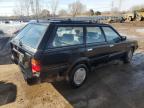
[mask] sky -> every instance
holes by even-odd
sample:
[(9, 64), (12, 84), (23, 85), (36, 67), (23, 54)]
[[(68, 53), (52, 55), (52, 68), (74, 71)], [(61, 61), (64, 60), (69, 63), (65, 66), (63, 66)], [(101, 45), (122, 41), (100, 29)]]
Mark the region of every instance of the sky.
[[(87, 10), (92, 9), (94, 9), (96, 11), (110, 11), (112, 6), (112, 1), (113, 1), (113, 5), (114, 7), (118, 7), (119, 9), (119, 4), (120, 2), (119, 3), (120, 0), (84, 0), (80, 0), (85, 6), (86, 4)], [(9, 16), (14, 14), (14, 12), (13, 11), (16, 5), (16, 2), (19, 0), (0, 0), (0, 16)], [(144, 6), (144, 0), (121, 0), (121, 1), (122, 1), (120, 10), (129, 10), (132, 6), (137, 5), (141, 5), (143, 4)], [(59, 9), (58, 7), (59, 11), (61, 9), (68, 9), (68, 4), (75, 2), (75, 0), (59, 0)], [(48, 9), (49, 11), (50, 9), (49, 5), (50, 1), (50, 0), (43, 0), (43, 4), (42, 6)]]

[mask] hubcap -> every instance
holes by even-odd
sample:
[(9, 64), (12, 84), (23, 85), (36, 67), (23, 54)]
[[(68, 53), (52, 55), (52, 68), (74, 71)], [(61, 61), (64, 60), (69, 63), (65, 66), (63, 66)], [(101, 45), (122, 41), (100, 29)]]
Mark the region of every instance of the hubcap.
[(80, 68), (78, 69), (77, 69), (74, 75), (74, 83), (78, 85), (82, 84), (86, 77), (86, 69), (84, 68)]

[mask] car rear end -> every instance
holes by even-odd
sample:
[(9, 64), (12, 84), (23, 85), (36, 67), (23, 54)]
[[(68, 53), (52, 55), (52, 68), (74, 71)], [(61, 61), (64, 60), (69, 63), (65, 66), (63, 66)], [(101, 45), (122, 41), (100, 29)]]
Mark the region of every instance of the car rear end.
[(41, 58), (41, 53), (44, 51), (39, 47), (42, 40), (44, 36), (45, 35), (48, 28), (48, 24), (44, 24), (32, 23), (34, 24), (29, 24), (21, 30), (21, 31), (17, 36), (12, 39), (11, 44), (11, 54), (12, 52), (11, 58), (14, 63), (19, 65), (20, 68), (24, 76), (25, 80), (36, 78), (39, 78), (40, 76), (41, 69), (42, 69), (40, 61), (41, 61), (42, 57)]

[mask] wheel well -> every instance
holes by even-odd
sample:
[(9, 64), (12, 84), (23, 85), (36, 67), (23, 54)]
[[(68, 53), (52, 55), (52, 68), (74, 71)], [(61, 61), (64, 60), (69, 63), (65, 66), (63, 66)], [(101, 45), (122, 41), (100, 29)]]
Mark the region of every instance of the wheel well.
[(68, 72), (71, 72), (74, 67), (80, 64), (85, 64), (90, 72), (91, 70), (91, 68), (89, 62), (87, 60), (84, 60), (80, 61), (71, 66), (66, 72), (65, 74), (67, 82), (68, 80), (69, 82), (69, 77), (68, 77), (70, 73)]
[(74, 67), (80, 64), (85, 64), (90, 71), (91, 71), (91, 68), (89, 62), (86, 60), (82, 60), (84, 61), (80, 61), (74, 64), (68, 69), (66, 73), (68, 74)]
[(90, 71), (90, 63), (89, 65), (88, 61), (79, 61), (81, 62), (76, 62), (78, 63), (74, 64), (70, 70), (71, 70), (76, 66), (80, 64), (85, 64)]
[(134, 52), (135, 51), (135, 47), (133, 45), (131, 48), (133, 51)]

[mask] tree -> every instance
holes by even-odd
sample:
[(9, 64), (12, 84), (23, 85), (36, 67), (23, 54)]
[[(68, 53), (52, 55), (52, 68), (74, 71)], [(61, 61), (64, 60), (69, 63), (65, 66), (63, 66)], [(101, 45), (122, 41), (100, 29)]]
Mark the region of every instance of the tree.
[(62, 9), (58, 12), (59, 16), (66, 16), (67, 15), (67, 11), (63, 9)]
[(19, 16), (24, 16), (24, 9), (23, 11), (24, 8), (23, 1), (22, 0), (18, 1), (15, 5), (15, 7), (13, 11), (14, 11), (14, 15)]
[(52, 12), (52, 16), (55, 17), (56, 13), (56, 12), (58, 8), (59, 3), (58, 0), (51, 0), (50, 3), (51, 10)]
[(90, 16), (93, 16), (94, 15), (94, 11), (95, 10), (91, 9), (89, 11)]
[(34, 15), (35, 14), (34, 1), (32, 0), (30, 0), (31, 11)]
[(75, 16), (84, 12), (86, 8), (87, 7), (80, 2), (81, 1), (76, 1), (76, 2), (69, 4), (69, 9), (73, 17), (75, 17)]
[(49, 11), (46, 9), (45, 9), (41, 11), (40, 16), (42, 18), (48, 18), (50, 15), (50, 11)]
[[(30, 10), (30, 0), (23, 0), (24, 2), (24, 7), (26, 15), (27, 16), (29, 16)], [(21, 1), (22, 0), (20, 0), (20, 1)]]
[(95, 15), (101, 15), (101, 12), (97, 11), (96, 10)]
[(18, 0), (18, 2), (17, 2), (15, 7), (14, 10), (14, 14), (18, 16), (29, 16), (30, 14), (30, 10), (31, 8), (31, 12), (33, 15), (38, 17), (38, 16), (40, 13), (40, 1), (42, 0)]
[(41, 0), (30, 0), (30, 5), (32, 14), (37, 18), (39, 17), (39, 15), (41, 12), (40, 4)]

